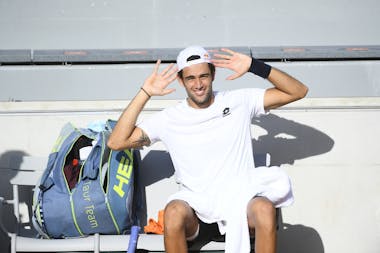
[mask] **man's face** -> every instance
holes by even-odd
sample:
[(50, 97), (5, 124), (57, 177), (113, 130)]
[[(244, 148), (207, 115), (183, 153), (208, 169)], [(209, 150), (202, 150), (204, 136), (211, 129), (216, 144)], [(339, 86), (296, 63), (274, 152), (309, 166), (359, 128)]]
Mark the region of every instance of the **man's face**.
[(188, 95), (188, 102), (191, 107), (199, 109), (202, 108), (206, 108), (212, 104), (214, 98), (212, 88), (212, 82), (214, 78), (207, 63), (201, 63), (195, 64), (190, 66), (183, 69), (183, 79), (179, 79), (180, 83), (184, 86)]

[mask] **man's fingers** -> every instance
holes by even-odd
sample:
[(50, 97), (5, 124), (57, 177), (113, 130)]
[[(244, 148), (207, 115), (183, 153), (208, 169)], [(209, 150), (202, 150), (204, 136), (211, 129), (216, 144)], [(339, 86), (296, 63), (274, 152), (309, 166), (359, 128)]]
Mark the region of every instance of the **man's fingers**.
[(226, 52), (232, 55), (235, 53), (235, 52), (227, 48), (221, 48), (221, 51)]
[(175, 65), (174, 64), (170, 64), (165, 70), (163, 73), (162, 72), (164, 78), (166, 78), (170, 77), (174, 75), (174, 76), (178, 76), (177, 75), (178, 68), (173, 66)]
[(166, 78), (167, 84), (166, 86), (173, 82), (175, 79), (176, 81), (177, 75), (178, 74), (172, 74)]
[(229, 54), (224, 54), (216, 53), (214, 54), (214, 58), (218, 58), (225, 59), (229, 60), (233, 58), (233, 57), (236, 52), (235, 52), (231, 50), (226, 48), (222, 48), (221, 51)]
[(231, 75), (226, 78), (226, 80), (233, 80), (243, 75), (240, 73), (234, 73), (236, 74)]
[(171, 64), (169, 64), (163, 71), (162, 69), (161, 75), (163, 76), (167, 74), (171, 69), (174, 65), (172, 62)]
[(167, 95), (175, 91), (175, 89), (173, 88), (171, 89), (167, 89), (163, 91), (162, 95)]
[(173, 64), (171, 64), (165, 68), (160, 74), (161, 77), (163, 82), (164, 82), (164, 86), (166, 87), (171, 83), (177, 78), (177, 74), (178, 68)]
[[(232, 58), (231, 55), (219, 54), (214, 54), (214, 59), (217, 60), (223, 59), (228, 60), (230, 60)], [(215, 59), (216, 58), (218, 59)]]
[(220, 67), (225, 68), (229, 65), (230, 61), (229, 60), (213, 59), (212, 62), (216, 67)]
[[(174, 68), (166, 70), (166, 73), (160, 77), (159, 76), (159, 81), (161, 84), (162, 89), (164, 89), (175, 80), (176, 80), (177, 76), (177, 68)], [(169, 89), (170, 93), (174, 91), (173, 89)]]
[(156, 73), (157, 75), (158, 72), (161, 61), (162, 60), (158, 59), (155, 65), (153, 73)]

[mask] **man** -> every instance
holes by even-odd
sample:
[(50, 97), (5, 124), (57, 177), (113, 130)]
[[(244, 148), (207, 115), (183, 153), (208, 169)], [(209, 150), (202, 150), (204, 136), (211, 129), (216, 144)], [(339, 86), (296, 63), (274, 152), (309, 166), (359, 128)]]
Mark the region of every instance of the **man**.
[[(177, 67), (171, 64), (159, 73), (160, 60), (157, 62), (153, 72), (145, 81), (140, 90), (122, 114), (109, 139), (108, 146), (113, 149), (135, 148), (161, 141), (165, 144), (172, 158), (178, 182), (182, 185), (182, 190), (169, 197), (164, 216), (164, 239), (166, 252), (187, 252), (187, 242), (197, 240), (206, 224), (217, 223), (220, 233), (226, 233), (226, 252), (250, 252), (249, 235), (255, 235), (255, 253), (276, 251), (276, 207), (289, 205), (293, 200), (290, 183), (286, 174), (278, 167), (254, 167), (250, 127), (252, 117), (258, 116), (271, 109), (284, 105), (302, 98), (307, 94), (308, 88), (300, 82), (287, 74), (260, 61), (243, 54), (227, 49), (222, 49), (220, 54), (215, 54), (213, 60), (205, 49), (194, 45), (181, 51), (177, 58)], [(235, 72), (226, 79), (233, 80), (248, 72), (267, 78), (274, 86), (266, 90), (254, 88), (220, 92), (213, 91), (212, 85), (215, 75), (215, 66), (229, 69)], [(167, 86), (177, 78), (189, 96), (182, 103), (164, 110), (145, 120), (136, 126), (136, 121), (146, 102), (153, 96), (163, 96), (175, 91)]]

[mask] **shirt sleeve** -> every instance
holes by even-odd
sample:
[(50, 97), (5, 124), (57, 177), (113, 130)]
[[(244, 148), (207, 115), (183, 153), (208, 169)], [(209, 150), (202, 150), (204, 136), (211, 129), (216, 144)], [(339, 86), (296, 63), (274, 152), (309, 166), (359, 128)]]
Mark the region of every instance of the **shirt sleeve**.
[(149, 138), (152, 144), (156, 142), (161, 140), (161, 135), (163, 131), (161, 131), (165, 128), (163, 127), (164, 123), (164, 113), (161, 111), (149, 117), (145, 118), (139, 123), (136, 125), (140, 128), (145, 132)]
[(249, 89), (245, 89), (244, 92), (244, 97), (250, 111), (251, 118), (258, 117), (264, 114), (265, 114), (269, 113), (265, 110), (264, 105), (264, 101), (265, 89), (256, 88), (253, 88)]

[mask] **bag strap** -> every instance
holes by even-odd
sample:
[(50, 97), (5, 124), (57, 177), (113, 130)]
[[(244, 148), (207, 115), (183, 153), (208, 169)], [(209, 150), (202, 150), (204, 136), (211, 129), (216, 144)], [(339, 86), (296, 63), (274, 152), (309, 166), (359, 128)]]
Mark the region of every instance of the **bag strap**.
[(56, 151), (55, 153), (51, 153), (48, 158), (48, 161), (45, 173), (43, 174), (41, 178), (39, 187), (41, 191), (45, 191), (54, 185), (54, 182), (49, 176), (54, 166), (58, 154)]

